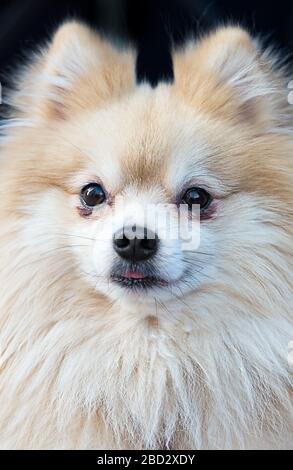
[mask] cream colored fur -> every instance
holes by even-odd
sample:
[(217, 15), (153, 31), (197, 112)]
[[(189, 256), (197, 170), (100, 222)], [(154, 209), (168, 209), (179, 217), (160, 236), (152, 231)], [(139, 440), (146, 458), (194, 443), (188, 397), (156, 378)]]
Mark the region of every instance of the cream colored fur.
[[(239, 28), (224, 28), (174, 54), (175, 84), (161, 84), (156, 88), (135, 84), (135, 52), (119, 52), (82, 24), (64, 24), (47, 49), (41, 52), (16, 80), (17, 89), (10, 95), (11, 115), (1, 142), (0, 275), (0, 447), (12, 449), (145, 449), (160, 448), (183, 449), (292, 448), (293, 413), (292, 402), (292, 380), (288, 356), (288, 343), (293, 340), (292, 314), (293, 238), (292, 110), (286, 100), (286, 80), (268, 53), (261, 53), (258, 44)], [(82, 217), (79, 210), (79, 192), (84, 185), (98, 177), (114, 198), (121, 193), (129, 201), (170, 202), (190, 178), (211, 189), (216, 202), (215, 217), (202, 223), (200, 249), (192, 253), (183, 252), (178, 244), (163, 245), (158, 269), (173, 282), (171, 289), (159, 288), (146, 295), (129, 294), (109, 281), (109, 268), (115, 256), (110, 241), (95, 241), (95, 235), (108, 226), (112, 208), (107, 206), (90, 218)], [(180, 280), (186, 266), (192, 267), (189, 276)]]

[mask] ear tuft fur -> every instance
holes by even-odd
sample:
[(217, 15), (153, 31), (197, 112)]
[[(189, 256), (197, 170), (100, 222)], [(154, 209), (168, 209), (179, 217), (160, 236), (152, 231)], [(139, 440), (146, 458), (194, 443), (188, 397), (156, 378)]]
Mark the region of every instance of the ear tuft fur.
[(229, 27), (220, 29), (196, 43), (191, 43), (182, 51), (175, 53), (174, 62), (175, 79), (178, 88), (193, 105), (202, 107), (209, 112), (253, 126), (258, 125), (265, 128), (283, 125), (286, 120), (292, 112), (288, 107), (286, 85), (286, 79), (276, 66), (277, 60), (267, 51), (262, 51), (259, 42), (255, 40), (244, 30), (238, 27)]
[(119, 51), (87, 26), (78, 22), (69, 22), (60, 27), (57, 31), (48, 47), (39, 54), (33, 64), (29, 66), (23, 76), (17, 92), (14, 97), (14, 105), (24, 113), (29, 109), (31, 114), (51, 119), (66, 119), (68, 115), (81, 110), (99, 106), (105, 102), (118, 97), (132, 87), (135, 82), (135, 56), (134, 51), (130, 50)]

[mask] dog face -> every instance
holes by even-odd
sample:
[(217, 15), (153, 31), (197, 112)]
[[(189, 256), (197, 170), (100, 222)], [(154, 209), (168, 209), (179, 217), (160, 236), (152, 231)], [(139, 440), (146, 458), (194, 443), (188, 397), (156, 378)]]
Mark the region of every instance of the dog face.
[[(47, 255), (63, 259), (64, 265), (93, 290), (113, 300), (122, 299), (127, 303), (165, 301), (210, 288), (221, 281), (227, 291), (237, 281), (245, 282), (248, 294), (262, 273), (264, 240), (269, 238), (276, 246), (283, 242), (284, 232), (274, 228), (284, 224), (284, 212), (292, 210), (287, 158), (289, 145), (287, 137), (275, 130), (283, 124), (281, 117), (285, 107), (285, 97), (280, 93), (281, 81), (273, 70), (269, 59), (260, 56), (256, 46), (245, 32), (236, 28), (223, 29), (200, 42), (174, 54), (174, 84), (161, 84), (155, 89), (135, 83), (135, 58), (132, 52), (117, 52), (86, 28), (76, 24), (67, 24), (58, 31), (51, 46), (27, 73), (14, 99), (28, 125), (10, 144), (17, 155), (18, 167), (7, 184), (4, 197), (8, 198), (11, 210), (30, 219), (24, 234), (37, 257)], [(179, 229), (182, 223), (187, 226), (191, 243), (187, 243)], [(26, 115), (25, 107), (30, 110), (30, 121)]]

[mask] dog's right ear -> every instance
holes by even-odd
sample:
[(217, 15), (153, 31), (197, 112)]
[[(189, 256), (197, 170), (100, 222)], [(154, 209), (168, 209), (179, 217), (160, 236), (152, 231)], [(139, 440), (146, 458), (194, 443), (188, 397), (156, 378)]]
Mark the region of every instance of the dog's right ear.
[(229, 119), (238, 123), (251, 125), (258, 133), (260, 129), (270, 129), (282, 125), (288, 120), (287, 115), (292, 113), (288, 110), (286, 78), (279, 72), (276, 59), (268, 51), (263, 51), (259, 43), (240, 27), (228, 27), (219, 29), (200, 40), (194, 43), (190, 43), (184, 50), (174, 54), (175, 85), (180, 94), (189, 104), (203, 109), (208, 113), (221, 118)]
[(66, 120), (68, 115), (82, 110), (100, 106), (104, 103), (120, 96), (135, 85), (135, 53), (130, 49), (122, 51), (115, 49), (110, 43), (103, 39), (99, 35), (84, 24), (76, 22), (69, 22), (60, 27), (55, 34), (49, 47), (40, 54), (33, 65), (29, 67), (18, 87), (18, 91), (14, 97), (14, 103), (18, 109), (31, 116), (39, 116), (46, 119), (58, 119)]

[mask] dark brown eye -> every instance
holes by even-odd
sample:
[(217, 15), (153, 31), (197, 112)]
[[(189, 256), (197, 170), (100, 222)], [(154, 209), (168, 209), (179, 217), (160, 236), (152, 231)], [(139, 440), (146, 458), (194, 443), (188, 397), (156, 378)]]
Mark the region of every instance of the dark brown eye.
[(89, 207), (94, 207), (101, 204), (105, 201), (106, 197), (105, 193), (101, 185), (100, 185), (96, 183), (90, 183), (82, 189), (81, 194), (81, 198), (85, 205)]
[(197, 187), (193, 187), (193, 188), (188, 189), (185, 193), (182, 198), (183, 203), (188, 205), (189, 209), (192, 210), (192, 206), (195, 205), (199, 205), (200, 207), (200, 211), (202, 212), (207, 209), (210, 204), (212, 200), (212, 198), (210, 194), (205, 190), (201, 188)]

